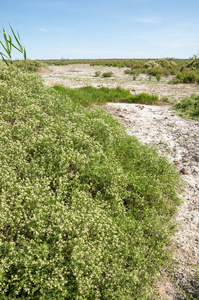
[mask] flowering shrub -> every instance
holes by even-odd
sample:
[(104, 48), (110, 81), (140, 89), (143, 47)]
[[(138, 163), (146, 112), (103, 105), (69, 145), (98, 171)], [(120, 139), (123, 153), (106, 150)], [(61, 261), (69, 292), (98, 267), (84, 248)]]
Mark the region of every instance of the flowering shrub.
[(179, 201), (176, 189), (179, 185), (179, 177), (174, 168), (153, 149), (138, 142), (136, 138), (128, 136), (119, 123), (101, 109), (89, 110), (72, 102), (67, 96), (58, 94), (55, 90), (44, 87), (41, 78), (35, 74), (23, 73), (12, 66), (0, 70), (0, 155), (1, 159), (0, 186), (0, 228), (1, 232), (0, 239), (0, 293), (1, 299), (141, 299), (147, 299), (154, 276), (163, 267), (167, 265), (169, 255), (165, 246), (169, 244), (169, 237), (173, 229), (172, 215)]
[(159, 66), (159, 64), (154, 61), (149, 61), (144, 64), (144, 68), (158, 68)]

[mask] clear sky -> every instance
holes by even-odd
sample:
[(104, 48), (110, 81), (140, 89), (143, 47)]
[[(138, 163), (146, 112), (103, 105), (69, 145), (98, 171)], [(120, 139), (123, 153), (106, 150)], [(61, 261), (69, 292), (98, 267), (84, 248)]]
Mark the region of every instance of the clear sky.
[[(189, 58), (195, 54), (199, 48), (199, 0), (71, 0), (1, 0), (0, 11), (0, 25), (5, 27), (6, 32), (10, 33), (8, 24), (10, 23), (14, 30), (18, 30), (20, 34), (22, 42), (26, 49), (28, 59), (48, 59), (111, 58), (166, 58), (170, 57), (179, 58)], [(23, 58), (17, 53), (13, 53), (13, 58)], [(0, 38), (2, 41), (2, 34), (0, 34)], [(0, 46), (0, 51), (4, 50)]]

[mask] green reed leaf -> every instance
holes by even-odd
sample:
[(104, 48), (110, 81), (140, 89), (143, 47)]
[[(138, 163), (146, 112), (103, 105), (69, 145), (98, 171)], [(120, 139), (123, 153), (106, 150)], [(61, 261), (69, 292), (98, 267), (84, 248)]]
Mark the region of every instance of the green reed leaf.
[(23, 53), (23, 49), (22, 45), (20, 41), (20, 37), (18, 32), (17, 31), (18, 37), (18, 39), (12, 27), (10, 26), (12, 25), (9, 25), (13, 34), (14, 37), (20, 49), (20, 51), (13, 43), (13, 46), (17, 49), (22, 53)]
[(16, 44), (13, 43), (11, 35), (6, 33), (4, 27), (2, 27), (3, 31), (0, 31), (1, 32), (3, 33), (4, 40), (4, 44), (1, 40), (0, 43), (5, 51), (5, 54), (1, 52), (0, 51), (0, 56), (1, 54), (3, 60), (7, 65), (8, 63), (9, 62), (5, 59), (8, 59), (10, 64), (11, 62), (12, 64), (12, 59), (11, 55), (12, 47), (13, 47), (18, 51), (22, 53), (24, 57), (24, 60), (26, 60), (26, 56), (27, 58), (25, 47), (23, 47), (21, 42), (19, 33), (18, 30), (16, 35), (13, 29), (9, 23), (9, 25), (11, 30), (14, 38), (16, 42)]
[(9, 51), (9, 48), (8, 50), (0, 40), (0, 43), (10, 58), (11, 58), (11, 51)]

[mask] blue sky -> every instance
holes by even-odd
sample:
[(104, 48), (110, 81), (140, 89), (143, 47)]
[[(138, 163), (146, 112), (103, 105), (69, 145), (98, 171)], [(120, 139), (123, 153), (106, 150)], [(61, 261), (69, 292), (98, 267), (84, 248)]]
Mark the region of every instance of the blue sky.
[[(0, 25), (5, 27), (6, 32), (10, 33), (8, 24), (10, 23), (14, 30), (18, 30), (20, 34), (22, 43), (26, 48), (28, 59), (54, 59), (105, 58), (165, 58), (169, 57), (180, 58), (188, 58), (196, 54), (199, 47), (199, 0), (82, 0), (56, 0), (1, 0), (0, 21)], [(23, 58), (17, 53), (13, 53), (13, 58)], [(2, 41), (2, 33), (0, 38)]]

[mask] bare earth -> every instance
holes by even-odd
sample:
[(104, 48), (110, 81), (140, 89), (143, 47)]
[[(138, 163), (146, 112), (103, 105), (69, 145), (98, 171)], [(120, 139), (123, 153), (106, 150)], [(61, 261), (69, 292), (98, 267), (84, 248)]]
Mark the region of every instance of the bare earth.
[[(128, 133), (135, 136), (144, 143), (149, 143), (154, 145), (159, 149), (160, 155), (165, 155), (174, 164), (181, 174), (186, 184), (186, 188), (183, 196), (184, 204), (180, 206), (176, 218), (179, 222), (179, 232), (172, 238), (176, 249), (174, 256), (175, 261), (179, 264), (176, 268), (172, 278), (165, 271), (163, 283), (157, 283), (157, 299), (168, 300), (176, 299), (178, 300), (187, 299), (184, 293), (193, 297), (189, 299), (199, 299), (199, 281), (196, 277), (196, 272), (199, 272), (199, 122), (178, 117), (171, 109), (171, 105), (159, 106), (154, 106), (134, 104), (118, 104), (108, 103), (105, 107), (106, 110), (120, 120), (126, 127)], [(59, 67), (55, 66), (49, 67), (53, 72), (40, 72), (47, 86), (51, 86), (55, 84), (60, 84), (67, 87), (77, 87), (89, 85), (97, 87), (101, 86), (114, 87), (118, 86), (130, 89), (132, 93), (139, 93), (143, 92), (156, 94), (160, 97), (168, 97), (170, 101), (179, 100), (185, 96), (189, 96), (194, 93), (199, 94), (199, 85), (186, 84), (172, 85), (167, 83), (172, 77), (163, 77), (159, 83), (154, 79), (149, 81), (147, 75), (140, 75), (135, 82), (131, 76), (124, 74), (124, 69), (122, 68), (82, 65), (68, 65)], [(95, 71), (99, 71), (103, 72), (112, 71), (115, 75), (110, 78), (94, 77)]]

